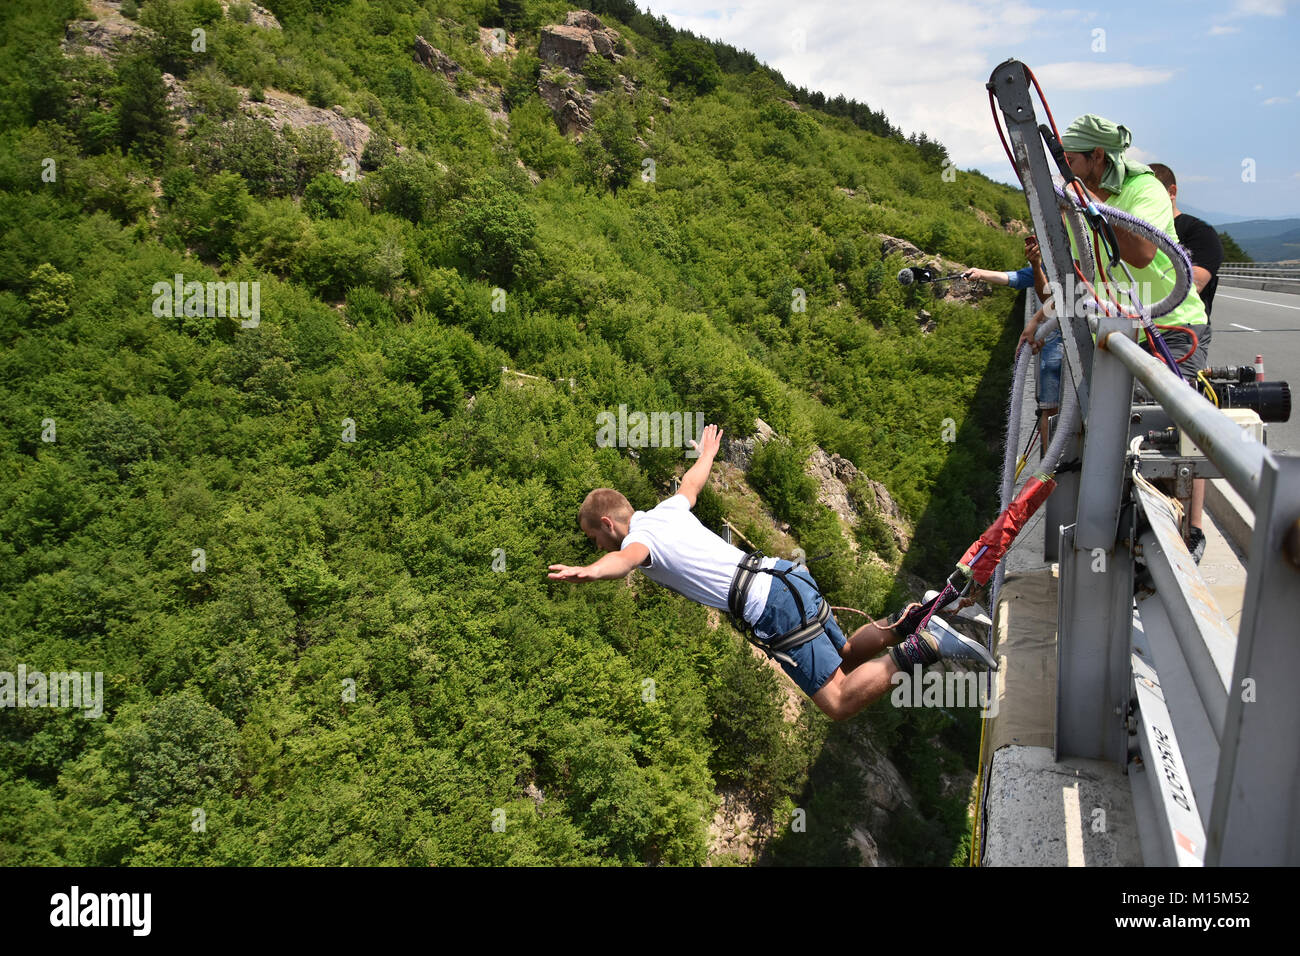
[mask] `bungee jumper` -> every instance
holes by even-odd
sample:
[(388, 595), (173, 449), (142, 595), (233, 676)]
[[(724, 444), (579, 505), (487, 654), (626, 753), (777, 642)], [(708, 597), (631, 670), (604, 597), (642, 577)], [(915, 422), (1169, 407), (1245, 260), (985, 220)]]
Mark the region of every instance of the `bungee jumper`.
[(998, 663), (979, 643), (953, 631), (924, 604), (912, 604), (894, 618), (868, 622), (846, 638), (808, 568), (786, 560), (739, 550), (706, 528), (690, 511), (706, 483), (721, 442), (722, 430), (710, 424), (695, 443), (700, 457), (681, 479), (678, 492), (649, 511), (636, 511), (622, 494), (610, 488), (592, 490), (578, 510), (581, 529), (607, 555), (586, 566), (550, 565), (548, 577), (553, 580), (588, 581), (618, 579), (635, 570), (695, 602), (726, 611), (743, 634), (780, 666), (826, 715), (838, 721), (854, 715), (897, 685), (894, 675), (945, 660), (993, 670)]

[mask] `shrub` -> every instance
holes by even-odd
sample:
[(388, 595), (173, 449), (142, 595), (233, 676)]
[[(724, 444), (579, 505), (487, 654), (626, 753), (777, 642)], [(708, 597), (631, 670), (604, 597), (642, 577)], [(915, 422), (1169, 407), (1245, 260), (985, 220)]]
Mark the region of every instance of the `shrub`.
[(505, 285), (522, 277), (536, 259), (535, 246), (536, 219), (520, 198), (492, 179), (479, 179), (471, 183), (464, 198), (457, 204), (454, 215), (454, 230), (459, 253), (471, 273)]

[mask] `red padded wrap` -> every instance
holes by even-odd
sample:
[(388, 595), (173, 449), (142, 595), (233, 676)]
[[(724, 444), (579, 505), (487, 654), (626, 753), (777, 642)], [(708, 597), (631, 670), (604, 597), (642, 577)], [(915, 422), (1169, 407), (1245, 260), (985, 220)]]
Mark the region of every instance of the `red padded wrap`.
[[(1033, 474), (1013, 501), (968, 550), (959, 562), (960, 567), (967, 568), (976, 585), (983, 586), (992, 576), (999, 562), (1027, 522), (1056, 487), (1055, 479)], [(982, 548), (987, 548), (984, 553), (976, 560)], [(968, 565), (972, 561), (976, 561), (974, 566)]]

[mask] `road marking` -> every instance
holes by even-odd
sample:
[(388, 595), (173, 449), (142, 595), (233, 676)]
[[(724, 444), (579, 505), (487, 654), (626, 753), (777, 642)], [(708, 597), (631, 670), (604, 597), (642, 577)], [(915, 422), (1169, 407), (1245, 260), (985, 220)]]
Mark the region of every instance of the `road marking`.
[(1259, 300), (1251, 298), (1232, 296), (1219, 292), (1218, 295), (1224, 298), (1240, 301), (1245, 301), (1260, 304), (1262, 304), (1295, 310), (1300, 310), (1300, 306), (1296, 306), (1279, 303), (1266, 300)]
[(1258, 332), (1259, 330), (1235, 323), (1229, 323), (1234, 327), (1250, 332)]

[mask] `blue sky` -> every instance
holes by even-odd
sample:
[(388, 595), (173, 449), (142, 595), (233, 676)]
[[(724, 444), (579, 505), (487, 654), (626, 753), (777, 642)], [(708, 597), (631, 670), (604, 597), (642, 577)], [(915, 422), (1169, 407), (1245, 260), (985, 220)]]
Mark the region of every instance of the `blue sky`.
[[(1231, 219), (1300, 217), (1300, 34), (1296, 22), (1300, 0), (1150, 0), (1075, 5), (1044, 0), (935, 0), (845, 3), (828, 0), (636, 0), (674, 25), (749, 50), (797, 85), (855, 98), (881, 110), (907, 133), (923, 131), (945, 143), (959, 169), (975, 168), (1000, 181), (1015, 180), (992, 125), (984, 84), (995, 65), (1011, 56), (1026, 62), (1037, 75), (1060, 128), (1083, 112), (1096, 112), (1132, 129), (1136, 158), (1169, 164), (1178, 177), (1181, 203)], [(1243, 181), (1243, 163), (1253, 159), (1254, 181)]]

